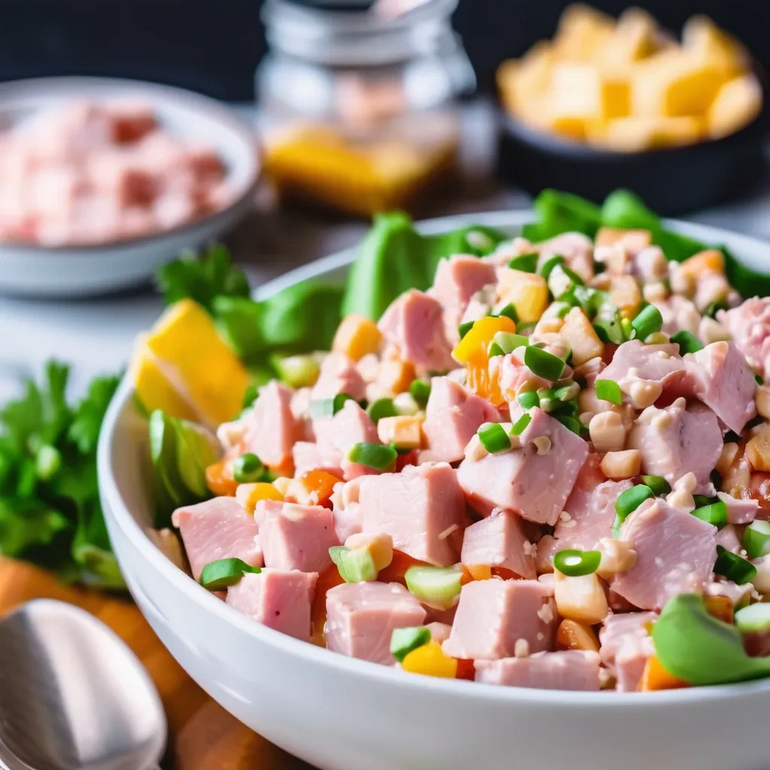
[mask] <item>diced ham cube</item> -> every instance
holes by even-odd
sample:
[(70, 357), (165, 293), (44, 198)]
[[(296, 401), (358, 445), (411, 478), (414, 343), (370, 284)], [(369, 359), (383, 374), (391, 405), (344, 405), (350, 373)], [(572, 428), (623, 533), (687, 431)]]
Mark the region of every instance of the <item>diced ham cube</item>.
[(739, 554), (742, 549), (742, 545), (735, 525), (729, 524), (725, 526), (718, 532), (716, 541), (718, 545), (733, 553)]
[(455, 471), (447, 463), (407, 466), (401, 473), (366, 476), (347, 483), (357, 485), (357, 498), (364, 532), (389, 534), (393, 539), (393, 547), (418, 560), (441, 566), (448, 566), (458, 561), (459, 551), (458, 537), (467, 523), (466, 505)]
[(410, 290), (395, 300), (385, 312), (377, 325), (386, 340), (398, 349), (402, 359), (431, 371), (439, 372), (451, 369), (456, 365), (451, 356), (451, 347), (444, 330), (443, 311), (441, 304), (431, 296), (417, 290)]
[(581, 233), (575, 232), (567, 232), (554, 237), (533, 247), (539, 252), (538, 268), (542, 266), (549, 258), (556, 255), (560, 255), (564, 257), (566, 265), (586, 281), (590, 281), (594, 275), (594, 246), (590, 238)]
[(138, 205), (146, 206), (151, 203), (157, 192), (157, 181), (154, 175), (148, 170), (139, 166), (132, 155), (124, 151), (99, 152), (89, 159), (87, 167), (90, 180), (94, 187), (103, 194), (114, 196), (122, 208)]
[(307, 573), (274, 569), (266, 569), (258, 574), (245, 574), (235, 586), (228, 588), (226, 600), (234, 609), (264, 625), (298, 639), (309, 642), (311, 637), (311, 612), (312, 600), (318, 576), (316, 573)]
[(322, 506), (307, 506), (279, 501), (259, 500), (255, 512), (255, 518), (259, 526), (259, 537), (264, 556), (265, 565), (270, 568), (320, 573), (332, 565), (329, 553), (329, 547), (340, 545), (336, 535), (332, 511)]
[(437, 461), (455, 462), (463, 458), (465, 447), (481, 425), (486, 422), (497, 422), (501, 419), (496, 409), (486, 400), (469, 392), (459, 384), (446, 377), (433, 377), (430, 396), (426, 408), (426, 418), (423, 426), (423, 430), (428, 441), (428, 450), (430, 457)]
[(739, 306), (726, 311), (719, 311), (717, 318), (728, 330), (732, 336), (734, 342), (753, 370), (763, 376), (765, 380), (770, 381), (770, 298), (764, 298), (754, 297), (745, 301)]
[(478, 460), (465, 459), (458, 468), (458, 480), (470, 503), (483, 514), (494, 507), (517, 512), (525, 519), (541, 524), (555, 524), (573, 487), (578, 474), (588, 455), (587, 443), (570, 430), (538, 408), (533, 408), (530, 412), (532, 419), (520, 437), (521, 447), (507, 452), (487, 455)]
[(710, 476), (721, 454), (723, 445), (722, 433), (715, 415), (709, 408), (697, 403), (688, 406), (682, 397), (662, 410), (652, 406), (644, 410), (628, 434), (627, 448), (640, 450), (642, 458), (642, 473), (662, 476), (672, 485), (690, 471), (694, 474), (698, 485), (696, 492), (710, 490)]
[(496, 510), (491, 516), (473, 524), (465, 530), (460, 561), (465, 565), (484, 565), (492, 567), (502, 567), (510, 570), (520, 577), (532, 579), (536, 577), (534, 562), (535, 547), (528, 539), (518, 516), (514, 513)]
[(380, 444), (376, 425), (356, 401), (348, 400), (333, 417), (318, 418), (312, 422), (320, 455), (328, 460), (329, 464), (340, 466), (346, 479), (377, 472), (376, 470), (351, 462), (347, 456), (351, 448), (358, 443)]
[(152, 104), (135, 100), (122, 100), (111, 103), (105, 107), (110, 124), (113, 141), (119, 144), (125, 144), (137, 142), (152, 131), (157, 125)]
[(195, 505), (179, 508), (173, 513), (172, 522), (180, 531), (193, 576), (198, 581), (202, 570), (208, 563), (221, 559), (236, 557), (252, 566), (262, 566), (262, 552), (257, 538), (258, 530), (257, 524), (252, 516), (248, 514), (233, 497), (218, 497)]
[(622, 538), (632, 543), (638, 557), (633, 568), (616, 576), (611, 587), (635, 606), (647, 610), (660, 610), (671, 597), (681, 593), (702, 592), (712, 572), (716, 558), (717, 528), (656, 498), (644, 504), (627, 518), (621, 530)]
[(476, 257), (465, 255), (456, 255), (446, 259), (441, 259), (436, 272), (433, 288), (428, 292), (443, 305), (446, 335), (449, 340), (459, 341), (458, 326), (473, 296), (485, 286), (496, 282), (496, 273), (494, 265), (484, 262)]
[(535, 390), (542, 388), (549, 388), (552, 382), (534, 374), (517, 355), (515, 350), (513, 353), (503, 356), (496, 356), (490, 359), (490, 374), (494, 376), (495, 370), (499, 370), (499, 379), (501, 390), (508, 400), (514, 401), (521, 392)]
[(602, 663), (617, 677), (617, 689), (621, 692), (633, 692), (637, 690), (647, 661), (654, 653), (654, 644), (649, 632), (651, 625), (659, 617), (654, 612), (631, 612), (607, 616), (600, 634), (601, 646), (600, 652)]
[(440, 644), (447, 640), (451, 632), (451, 625), (443, 622), (429, 622), (427, 626), (431, 634), (431, 640)]
[(272, 381), (263, 387), (253, 408), (245, 418), (245, 431), (243, 440), (240, 448), (242, 452), (251, 452), (257, 455), (267, 466), (279, 468), (285, 465), (292, 457), (292, 450), (294, 443), (302, 438), (301, 426), (294, 417), (291, 408), (292, 392), (290, 388), (276, 381)]
[(625, 393), (630, 393), (632, 384), (640, 382), (648, 383), (650, 382), (659, 383), (665, 388), (673, 381), (681, 379), (684, 375), (685, 364), (678, 354), (680, 348), (675, 344), (645, 344), (639, 340), (632, 340), (619, 345), (609, 365), (598, 375), (597, 380), (612, 380), (618, 383)]
[(312, 470), (323, 470), (333, 474), (341, 476), (342, 472), (339, 464), (335, 460), (323, 455), (317, 443), (300, 441), (294, 444), (292, 451), (293, 461), (295, 468), (295, 475), (300, 476), (305, 473)]
[(667, 334), (672, 335), (681, 330), (686, 331), (698, 336), (699, 324), (702, 317), (694, 303), (685, 297), (677, 294), (672, 294), (665, 299), (657, 300), (653, 303), (661, 313), (663, 323), (661, 331)]
[(545, 652), (522, 658), (511, 657), (494, 661), (480, 660), (475, 662), (475, 681), (489, 684), (544, 689), (582, 691), (598, 691), (600, 687), (599, 667), (600, 657), (596, 652), (571, 650), (556, 652)]
[(366, 385), (353, 360), (341, 353), (333, 352), (326, 356), (321, 364), (319, 376), (311, 392), (311, 400), (319, 400), (332, 398), (337, 395), (344, 393), (359, 401), (365, 397)]
[(757, 516), (759, 509), (759, 502), (754, 499), (739, 499), (723, 492), (717, 492), (717, 496), (725, 503), (727, 510), (727, 517), (729, 525), (744, 525), (749, 524), (754, 521)]
[(395, 661), (390, 652), (390, 640), (394, 629), (424, 625), (426, 612), (418, 600), (402, 586), (396, 583), (362, 582), (343, 584), (328, 590), (326, 602), (327, 618), (325, 629), (326, 643), (329, 650), (353, 657), (391, 666)]
[(443, 645), (444, 652), (453, 657), (467, 659), (499, 659), (552, 650), (557, 619), (552, 589), (534, 580), (508, 580), (490, 579), (467, 583), (462, 589), (450, 637)]

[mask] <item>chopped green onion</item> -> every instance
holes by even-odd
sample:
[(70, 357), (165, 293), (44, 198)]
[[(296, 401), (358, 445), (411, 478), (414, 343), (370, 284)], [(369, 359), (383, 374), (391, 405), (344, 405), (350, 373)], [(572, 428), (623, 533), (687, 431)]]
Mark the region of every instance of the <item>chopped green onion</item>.
[(757, 603), (744, 607), (736, 612), (734, 618), (735, 626), (743, 633), (764, 633), (770, 630), (770, 604), (766, 603)]
[(367, 413), (373, 422), (377, 423), (381, 419), (389, 417), (397, 416), (398, 413), (393, 403), (393, 400), (389, 398), (381, 398), (372, 402), (367, 408)]
[(390, 645), (390, 651), (393, 656), (398, 662), (402, 662), (407, 654), (431, 641), (431, 634), (430, 629), (425, 626), (413, 627), (399, 628), (393, 629)]
[(259, 574), (262, 570), (258, 567), (254, 567), (237, 558), (226, 558), (211, 562), (204, 566), (200, 575), (200, 584), (206, 588), (213, 591), (223, 590), (238, 583), (244, 574), (250, 573)]
[(566, 365), (562, 359), (542, 349), (530, 345), (525, 349), (524, 362), (527, 367), (536, 375), (551, 381), (557, 381), (562, 375)]
[(512, 303), (508, 303), (502, 308), (499, 311), (492, 314), (495, 317), (507, 317), (511, 319), (515, 323), (519, 323), (519, 317), (516, 308)]
[(648, 486), (653, 492), (654, 496), (662, 496), (668, 494), (671, 490), (671, 486), (664, 477), (652, 475), (642, 475), (641, 479), (644, 485)]
[(259, 395), (258, 388), (255, 384), (251, 384), (246, 387), (244, 392), (243, 399), (243, 409), (247, 409), (255, 402)]
[(560, 383), (557, 382), (555, 386), (552, 390), (552, 397), (557, 400), (563, 402), (567, 402), (577, 397), (580, 391), (580, 386), (572, 380), (565, 380)]
[(510, 438), (503, 427), (498, 423), (484, 423), (478, 430), (478, 434), (480, 442), (487, 451), (492, 454), (503, 452), (511, 449), (511, 443)]
[(527, 391), (519, 394), (517, 398), (518, 402), (523, 408), (527, 410), (539, 405), (539, 397), (536, 391)]
[(538, 253), (534, 252), (517, 256), (510, 260), (508, 267), (515, 270), (531, 273), (535, 273), (539, 257)]
[(554, 416), (556, 420), (577, 435), (581, 435), (581, 424), (575, 417), (564, 414), (555, 414)]
[(644, 307), (631, 322), (631, 326), (634, 330), (638, 339), (644, 340), (652, 334), (660, 331), (663, 325), (663, 321), (661, 313), (655, 305), (650, 304)]
[(529, 338), (519, 334), (507, 332), (497, 332), (493, 338), (493, 344), (497, 344), (506, 354), (513, 352), (516, 348), (529, 345)]
[(575, 577), (589, 575), (595, 573), (599, 566), (601, 559), (601, 553), (595, 550), (585, 551), (574, 549), (568, 549), (557, 552), (554, 557), (553, 562), (555, 569), (566, 576)]
[(761, 520), (757, 520), (748, 525), (745, 530), (743, 536), (742, 543), (748, 555), (752, 558), (756, 558), (767, 555), (770, 551), (770, 522)]
[(458, 328), (458, 332), (461, 340), (463, 339), (473, 326), (475, 321), (462, 322), (464, 323), (459, 324)]
[(373, 468), (380, 471), (384, 471), (391, 467), (397, 458), (397, 454), (396, 450), (389, 446), (361, 442), (354, 445), (350, 450), (348, 454), (348, 458), (351, 462)]
[(597, 398), (619, 405), (623, 403), (623, 395), (620, 387), (618, 383), (612, 380), (604, 379), (597, 379), (595, 385)]
[(345, 393), (340, 393), (332, 398), (313, 400), (310, 402), (309, 409), (310, 416), (315, 419), (331, 417), (341, 410), (346, 402), (350, 400), (354, 400), (353, 397)]
[(241, 483), (251, 483), (257, 481), (264, 474), (264, 466), (259, 457), (253, 453), (245, 453), (234, 460), (233, 465), (233, 477), (236, 482)]
[(461, 588), (462, 572), (454, 566), (444, 568), (424, 566), (412, 566), (405, 573), (405, 580), (408, 590), (424, 603), (437, 609), (447, 610), (454, 606), (460, 594)]
[(539, 406), (542, 411), (549, 413), (554, 409), (556, 405), (552, 390), (548, 388), (541, 388), (537, 390), (539, 402)]
[(547, 280), (554, 268), (558, 265), (563, 265), (564, 261), (564, 257), (560, 255), (554, 255), (545, 261), (540, 270), (541, 276)]
[(703, 314), (713, 319), (716, 315), (719, 310), (727, 310), (729, 305), (723, 300), (718, 300), (708, 305)]
[(634, 511), (646, 500), (655, 497), (651, 488), (643, 484), (639, 484), (621, 493), (618, 497), (615, 504), (616, 518), (613, 527), (613, 533), (616, 537), (619, 533), (620, 527), (627, 517)]
[(720, 545), (717, 545), (717, 558), (714, 568), (714, 572), (723, 576), (737, 584), (742, 585), (753, 580), (757, 573), (757, 568), (745, 559), (729, 551)]
[(724, 527), (727, 523), (727, 508), (724, 501), (720, 501), (699, 507), (692, 511), (692, 515), (701, 520), (720, 528)]
[(619, 313), (618, 308), (609, 302), (600, 305), (593, 323), (593, 327), (602, 342), (608, 343), (621, 344), (627, 339)]
[(488, 355), (491, 359), (493, 357), (505, 355), (505, 351), (494, 341), (489, 345), (488, 351)]
[(756, 374), (754, 376), (755, 381), (759, 386), (763, 386), (764, 384), (764, 380), (760, 375)]
[(333, 562), (337, 567), (340, 575), (346, 583), (370, 582), (377, 580), (378, 573), (372, 557), (369, 551), (365, 549), (350, 549), (344, 546), (334, 546), (329, 548), (329, 554)]
[(317, 380), (320, 370), (320, 363), (317, 357), (311, 354), (304, 355), (272, 356), (270, 360), (280, 379), (292, 387), (297, 388), (312, 386)]
[(712, 503), (717, 502), (719, 498), (715, 497), (714, 498), (704, 495), (694, 495), (693, 497), (696, 507), (701, 507), (709, 505)]
[(518, 436), (526, 429), (531, 421), (531, 415), (527, 414), (523, 414), (513, 425), (511, 429), (511, 435)]
[(671, 336), (671, 342), (678, 344), (680, 355), (684, 355), (688, 353), (694, 353), (704, 348), (704, 346), (696, 336), (690, 332), (685, 330), (682, 330)]
[(431, 383), (424, 380), (416, 379), (411, 383), (409, 392), (418, 404), (423, 407), (428, 404), (427, 403), (431, 393)]

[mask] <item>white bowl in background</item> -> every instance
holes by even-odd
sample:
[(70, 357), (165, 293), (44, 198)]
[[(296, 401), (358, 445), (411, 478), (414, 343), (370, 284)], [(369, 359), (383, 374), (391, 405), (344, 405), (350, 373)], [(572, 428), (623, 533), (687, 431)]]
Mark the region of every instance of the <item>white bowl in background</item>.
[[(151, 521), (151, 486), (147, 477), (147, 427), (132, 407), (133, 385), (125, 380), (108, 411), (100, 438), (98, 464), (101, 498), (113, 546), (133, 597), (161, 640), (192, 678), (238, 719), (284, 749), (325, 770), (529, 770), (536, 767), (545, 770), (648, 770), (652, 767), (681, 770), (762, 770), (770, 767), (770, 751), (765, 740), (770, 702), (770, 680), (726, 686), (636, 694), (567, 692), (505, 687), (423, 677), (343, 656), (294, 639), (256, 623), (232, 609), (174, 566), (145, 535)], [(751, 238), (706, 226), (669, 222), (671, 228), (709, 243), (726, 244), (750, 267), (770, 269), (770, 246)], [(310, 277), (342, 279), (355, 255), (353, 248), (294, 271), (258, 289), (258, 299)], [(513, 235), (533, 216), (528, 211), (446, 218), (419, 224), (421, 232), (441, 232), (471, 223), (500, 227)]]
[(256, 134), (225, 105), (205, 96), (173, 87), (131, 80), (85, 77), (59, 77), (24, 80), (0, 84), (0, 128), (5, 128), (41, 109), (74, 99), (88, 100), (137, 99), (152, 105), (160, 123), (174, 134), (213, 147), (222, 159), (227, 169), (226, 179), (231, 189), (231, 200), (224, 208), (179, 227), (136, 238), (95, 245), (50, 247), (33, 244), (0, 241), (0, 293), (27, 296), (67, 298), (101, 294), (139, 284), (151, 278), (158, 265), (176, 257), (186, 248), (196, 248), (216, 238), (235, 224), (252, 205), (261, 167)]

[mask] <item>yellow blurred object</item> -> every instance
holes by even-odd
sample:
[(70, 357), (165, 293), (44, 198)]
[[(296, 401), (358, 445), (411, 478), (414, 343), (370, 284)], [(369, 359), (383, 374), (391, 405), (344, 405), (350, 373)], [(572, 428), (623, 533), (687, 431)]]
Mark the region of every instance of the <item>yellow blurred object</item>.
[(762, 108), (763, 94), (761, 85), (757, 77), (752, 72), (735, 78), (725, 83), (718, 92), (707, 113), (706, 126), (709, 135), (713, 138), (720, 138), (734, 133), (750, 123), (757, 117)]
[[(494, 336), (499, 332), (516, 332), (516, 326), (512, 319), (505, 316), (495, 317), (489, 316), (477, 320), (452, 352), (452, 356), (460, 363), (465, 364), (471, 363), (476, 355), (481, 354), (488, 360), (487, 350)], [(522, 275), (531, 275), (526, 273)]]
[(578, 3), (567, 7), (562, 14), (554, 41), (555, 50), (560, 59), (567, 61), (592, 61), (596, 53), (609, 39), (613, 34), (615, 26), (614, 19), (584, 4)]
[(370, 319), (353, 314), (344, 317), (333, 339), (332, 350), (346, 355), (354, 361), (358, 361), (365, 355), (377, 352), (382, 336), (375, 322)]
[(595, 58), (604, 71), (612, 72), (625, 71), (629, 65), (644, 59), (658, 51), (661, 45), (655, 19), (647, 12), (638, 8), (630, 8), (623, 12), (619, 18), (613, 34), (606, 42), (603, 47), (596, 52)]
[(630, 83), (614, 75), (601, 74), (596, 67), (589, 64), (561, 63), (553, 68), (549, 101), (549, 106), (553, 113), (558, 115), (580, 117), (587, 120), (604, 120), (628, 115), (630, 105)]
[(603, 133), (592, 137), (592, 143), (622, 152), (635, 152), (650, 149), (688, 145), (699, 141), (702, 135), (702, 122), (694, 117), (630, 117), (615, 119), (607, 124)]
[(218, 333), (211, 317), (195, 302), (185, 299), (168, 308), (136, 351), (131, 365), (137, 395), (147, 410), (163, 408), (171, 415), (197, 420), (211, 426), (215, 426), (234, 418), (241, 411), (243, 394), (249, 382), (249, 376), (244, 366)]
[(406, 655), (402, 663), (403, 669), (408, 672), (443, 678), (456, 678), (458, 665), (457, 660), (446, 655), (439, 644), (435, 642), (430, 642), (413, 650)]
[(502, 304), (514, 304), (521, 323), (535, 323), (540, 319), (548, 304), (548, 287), (544, 277), (535, 274), (507, 268), (500, 271), (498, 286), (498, 298)]
[(710, 65), (722, 68), (730, 75), (735, 75), (748, 69), (750, 64), (748, 52), (739, 42), (719, 27), (708, 17), (701, 15), (697, 15), (690, 18), (684, 25), (682, 35), (683, 48), (697, 59)]

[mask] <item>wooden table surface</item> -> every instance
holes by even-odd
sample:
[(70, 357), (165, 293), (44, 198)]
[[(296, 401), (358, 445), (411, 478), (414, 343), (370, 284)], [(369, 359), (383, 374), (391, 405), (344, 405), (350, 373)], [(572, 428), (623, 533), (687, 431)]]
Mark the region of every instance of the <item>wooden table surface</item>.
[(0, 557), (0, 617), (23, 602), (37, 598), (54, 598), (83, 607), (108, 625), (129, 645), (145, 666), (156, 684), (167, 715), (169, 730), (168, 748), (162, 767), (177, 770), (312, 770), (311, 766), (291, 756), (244, 726), (217, 704), (191, 680), (163, 646), (134, 604), (128, 599), (110, 596), (86, 589), (60, 585), (52, 575), (34, 567)]

